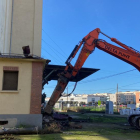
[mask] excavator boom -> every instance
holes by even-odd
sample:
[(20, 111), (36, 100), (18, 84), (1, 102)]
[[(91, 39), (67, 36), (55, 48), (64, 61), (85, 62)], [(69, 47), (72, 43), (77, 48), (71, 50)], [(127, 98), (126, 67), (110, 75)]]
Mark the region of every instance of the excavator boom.
[[(62, 93), (65, 89), (67, 85), (70, 80), (71, 79), (76, 76), (79, 71), (82, 67), (84, 63), (90, 54), (94, 51), (95, 47), (108, 53), (130, 64), (140, 71), (140, 53), (132, 48), (120, 42), (116, 39), (115, 38), (111, 38), (105, 34), (101, 32), (99, 28), (96, 28), (96, 29), (92, 31), (87, 35), (83, 38), (79, 45), (76, 45), (76, 46), (68, 58), (66, 62), (66, 66), (64, 72), (58, 74), (59, 77), (57, 85), (45, 109), (45, 111), (46, 113), (51, 114), (54, 104), (56, 103), (61, 96)], [(110, 41), (112, 41), (121, 46), (121, 47), (116, 46), (109, 43), (101, 39), (98, 39), (98, 37), (100, 33), (101, 33), (112, 40)], [(81, 46), (82, 46), (81, 52), (80, 53), (74, 66), (72, 66), (70, 62), (74, 58)], [(68, 72), (68, 69), (71, 69), (71, 72)]]

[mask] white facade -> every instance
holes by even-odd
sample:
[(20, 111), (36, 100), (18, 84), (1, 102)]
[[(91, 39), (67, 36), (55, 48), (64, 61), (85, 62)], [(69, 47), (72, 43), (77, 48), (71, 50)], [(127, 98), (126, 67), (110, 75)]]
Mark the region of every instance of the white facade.
[(12, 0), (0, 0), (0, 53), (8, 53), (9, 51), (10, 41), (11, 25), (11, 18), (12, 4)]
[(96, 93), (92, 95), (101, 96), (108, 96), (109, 93)]
[[(79, 95), (71, 94), (71, 95), (67, 97), (63, 97), (63, 96), (59, 98), (58, 102), (59, 101), (66, 101), (71, 102), (69, 101), (75, 102), (79, 102), (77, 103), (84, 102), (86, 105), (88, 102), (88, 97), (87, 99), (88, 95)], [(44, 100), (47, 102), (48, 102), (50, 98), (48, 97)]]
[(108, 96), (102, 95), (104, 96), (99, 96), (101, 101), (102, 102), (106, 102), (108, 100)]
[(116, 94), (108, 94), (109, 97), (109, 101), (112, 101), (114, 104), (116, 101)]
[(39, 56), (41, 55), (41, 42), (42, 22), (42, 0), (0, 0), (0, 52), (3, 53), (8, 53), (21, 54), (23, 53), (22, 48), (22, 46), (26, 46), (29, 45), (31, 54)]
[(79, 95), (71, 94), (71, 95), (67, 97), (63, 97), (63, 96), (58, 100), (61, 101), (69, 101), (70, 102), (71, 101), (81, 103), (79, 102), (84, 102), (86, 105), (88, 102), (87, 96), (89, 95)]
[(88, 98), (88, 104), (90, 102), (94, 103), (99, 101), (100, 99), (100, 97), (99, 96), (89, 95)]
[[(104, 96), (99, 95), (101, 96), (92, 95), (82, 94), (84, 95), (80, 94), (76, 94), (78, 95), (72, 94), (71, 95), (67, 97), (62, 97), (64, 96), (60, 97), (61, 98), (57, 101), (65, 101), (66, 103), (66, 101), (70, 102), (70, 101), (79, 103), (84, 102), (86, 104), (88, 104), (90, 102), (98, 102), (100, 100), (106, 102), (107, 101), (107, 97), (109, 96), (102, 95)], [(51, 98), (46, 98), (45, 100), (46, 102)]]

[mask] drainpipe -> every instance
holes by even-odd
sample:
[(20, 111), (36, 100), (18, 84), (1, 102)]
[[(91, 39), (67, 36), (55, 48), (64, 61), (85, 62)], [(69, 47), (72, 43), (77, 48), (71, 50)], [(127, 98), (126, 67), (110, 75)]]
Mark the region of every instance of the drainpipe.
[(11, 54), (11, 50), (12, 42), (12, 33), (13, 21), (13, 10), (14, 4), (14, 0), (12, 0), (12, 5), (11, 18), (11, 27), (10, 40), (10, 47), (9, 54)]

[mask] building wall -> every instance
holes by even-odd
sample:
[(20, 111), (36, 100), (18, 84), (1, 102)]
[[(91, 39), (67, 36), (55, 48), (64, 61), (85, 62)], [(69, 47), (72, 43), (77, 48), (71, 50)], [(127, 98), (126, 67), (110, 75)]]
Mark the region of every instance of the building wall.
[(8, 124), (1, 125), (1, 127), (3, 126), (4, 128), (8, 128), (21, 127), (22, 125), (29, 126), (33, 127), (33, 129), (36, 125), (40, 131), (42, 128), (42, 114), (15, 114), (1, 115), (0, 113), (0, 121), (8, 121)]
[(96, 93), (93, 95), (100, 96), (108, 96), (109, 93)]
[(109, 98), (109, 100), (113, 102), (114, 104), (116, 101), (116, 94), (108, 94)]
[(101, 103), (102, 102), (106, 102), (107, 101), (107, 97), (109, 96), (100, 96)]
[(9, 53), (10, 40), (11, 26), (11, 18), (12, 4), (12, 0), (0, 0), (0, 52), (3, 53)]
[(129, 104), (133, 102), (134, 103), (136, 103), (136, 97), (134, 92), (118, 92), (116, 95), (116, 102), (120, 104), (121, 103)]
[(69, 101), (70, 102), (71, 101), (80, 103), (81, 102), (85, 102), (87, 104), (88, 103), (87, 98), (88, 95), (83, 95), (79, 96), (72, 94), (71, 95), (67, 97), (62, 97), (64, 96), (60, 97), (61, 98), (57, 101)]
[(31, 91), (31, 103), (30, 110), (30, 114), (41, 114), (41, 100), (42, 94), (41, 96), (42, 92), (42, 79), (43, 67), (43, 63), (41, 62), (32, 62), (32, 76)]
[[(100, 93), (100, 96), (96, 95), (86, 95), (88, 94), (84, 95), (82, 95), (78, 94), (80, 95), (76, 94), (78, 95), (71, 94), (71, 96), (65, 97), (59, 97), (61, 98), (57, 101), (64, 101), (62, 102), (67, 101), (69, 102), (70, 101), (81, 103), (79, 102), (85, 102), (85, 104), (89, 104), (88, 103), (93, 101), (93, 98), (95, 102), (98, 102), (100, 100), (106, 102), (107, 101), (107, 97), (109, 97), (104, 95), (102, 97)], [(45, 100), (47, 103), (50, 98), (47, 97)]]
[(0, 50), (1, 53), (11, 53), (22, 54), (22, 46), (24, 46), (29, 45), (30, 47), (31, 54), (37, 55), (40, 56), (41, 54), (41, 41), (42, 21), (42, 0), (1, 0), (0, 3), (0, 13), (2, 13), (2, 16), (0, 16), (0, 35), (2, 35), (0, 42), (1, 45)]
[(89, 95), (88, 98), (88, 102), (97, 102), (101, 99), (100, 98), (99, 96)]
[[(5, 60), (1, 59), (3, 60), (0, 60), (0, 114), (30, 114), (30, 108), (31, 90), (31, 85), (32, 67), (32, 62), (28, 61), (28, 62), (23, 61), (19, 61)], [(2, 90), (3, 80), (3, 66), (8, 66), (17, 67), (19, 68), (18, 83), (18, 90), (16, 91), (4, 91)]]
[(136, 92), (135, 91), (136, 99), (136, 106), (139, 107), (140, 105), (140, 91)]

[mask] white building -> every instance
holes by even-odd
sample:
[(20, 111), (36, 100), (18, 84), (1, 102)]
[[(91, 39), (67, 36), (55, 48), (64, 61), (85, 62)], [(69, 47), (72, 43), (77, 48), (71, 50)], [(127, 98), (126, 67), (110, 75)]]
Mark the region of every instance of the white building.
[(88, 95), (87, 94), (79, 95), (81, 94), (77, 95), (79, 94), (75, 95), (77, 94), (71, 94), (71, 95), (67, 97), (66, 95), (63, 97), (64, 96), (60, 97), (61, 98), (57, 101), (66, 101), (70, 102), (71, 101), (81, 103), (79, 102), (84, 102), (86, 105), (88, 102), (88, 98), (87, 100)]
[[(86, 104), (91, 103), (89, 102), (95, 103), (93, 102), (98, 102), (100, 100), (101, 102), (112, 101), (114, 105), (114, 103), (120, 103), (118, 104), (124, 103), (128, 104), (129, 103), (136, 103), (136, 97), (135, 92), (118, 92), (118, 94), (104, 93), (98, 93), (89, 95), (87, 94), (71, 94), (71, 95), (67, 97), (63, 97), (63, 96), (57, 101), (64, 101), (62, 102), (66, 101), (70, 102), (70, 101), (79, 103), (84, 102)], [(46, 98), (46, 101), (50, 100), (48, 99), (50, 98)]]
[(109, 98), (109, 101), (112, 101), (114, 105), (115, 102), (116, 104), (116, 94), (108, 94)]
[(87, 99), (88, 103), (90, 102), (94, 103), (99, 101), (100, 99), (100, 97), (98, 96), (92, 95), (88, 95)]
[(96, 93), (92, 95), (101, 96), (109, 96), (107, 95), (111, 93)]
[[(97, 101), (101, 100), (101, 102), (106, 102), (108, 100), (108, 96), (107, 96), (103, 94), (104, 95), (100, 94), (96, 95), (96, 94), (91, 95), (85, 94), (71, 94), (71, 95), (67, 97), (67, 93), (66, 95), (59, 97), (61, 98), (57, 101), (65, 102), (69, 101), (67, 102), (77, 102), (78, 104), (82, 102), (86, 104), (90, 103), (90, 102), (94, 103), (92, 102), (99, 102)], [(45, 100), (47, 101), (51, 98), (47, 98)]]

